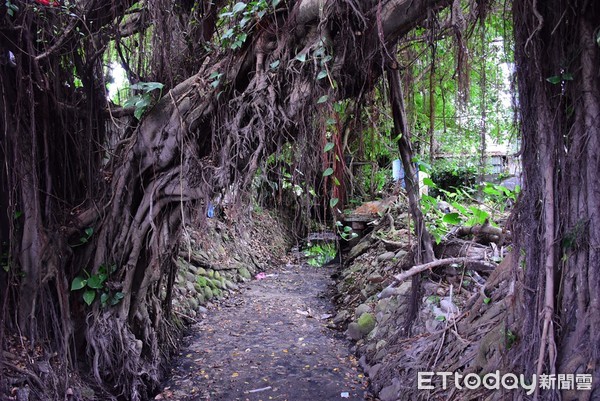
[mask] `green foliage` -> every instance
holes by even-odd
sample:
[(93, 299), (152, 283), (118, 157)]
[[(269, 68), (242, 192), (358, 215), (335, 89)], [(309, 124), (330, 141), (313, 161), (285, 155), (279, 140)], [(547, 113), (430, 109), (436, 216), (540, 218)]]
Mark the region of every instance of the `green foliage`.
[(316, 267), (320, 267), (333, 259), (337, 253), (337, 249), (335, 243), (311, 244), (309, 242), (308, 247), (304, 252), (304, 255), (308, 258), (307, 263), (311, 266)]
[(472, 160), (463, 158), (456, 158), (454, 159), (442, 159), (436, 160), (432, 167), (430, 175), (431, 180), (437, 184), (433, 189), (432, 195), (440, 195), (440, 189), (447, 190), (469, 187), (473, 187), (476, 182), (478, 174), (478, 168)]
[[(255, 0), (247, 2), (241, 1), (236, 3), (225, 8), (223, 12), (219, 15), (219, 26), (227, 26), (224, 32), (221, 36), (221, 46), (234, 50), (241, 48), (248, 38), (248, 34), (254, 27), (267, 13), (275, 10), (279, 4), (281, 0)], [(277, 66), (271, 65), (271, 68), (276, 68)]]
[(89, 240), (92, 236), (94, 232), (94, 231), (93, 227), (89, 227), (84, 230), (84, 234), (79, 238), (79, 242), (75, 244), (70, 244), (71, 247), (75, 247), (83, 245), (89, 242)]
[[(467, 227), (486, 224), (496, 225), (490, 213), (484, 209), (482, 205), (473, 199), (467, 190), (459, 188), (454, 191), (448, 191), (443, 189), (439, 189), (441, 195), (445, 197), (449, 203), (456, 211), (444, 213), (437, 207), (441, 199), (428, 195), (422, 195), (421, 200), (421, 205), (423, 212), (427, 217), (427, 228), (438, 244), (443, 237), (449, 230), (449, 226), (461, 225)], [(519, 190), (518, 186), (514, 192), (505, 187), (494, 184), (486, 183), (483, 188), (483, 192), (485, 196), (484, 202), (503, 211), (508, 201), (515, 202)], [(436, 184), (431, 180), (424, 181), (424, 184), (431, 188), (438, 188)]]
[(337, 231), (341, 238), (347, 241), (357, 237), (359, 235), (354, 232), (353, 233), (352, 227), (343, 225), (340, 221), (336, 221), (336, 227)]
[(125, 295), (119, 291), (112, 291), (105, 287), (108, 276), (116, 270), (116, 266), (112, 265), (108, 267), (102, 264), (98, 269), (97, 273), (93, 275), (84, 270), (84, 276), (78, 276), (73, 279), (70, 289), (72, 292), (82, 290), (82, 299), (89, 307), (94, 301), (100, 293), (100, 301), (103, 308), (109, 305), (113, 306), (119, 303)]
[(127, 107), (135, 107), (134, 115), (139, 121), (144, 113), (153, 102), (152, 92), (156, 90), (160, 90), (159, 99), (162, 93), (163, 84), (158, 82), (140, 82), (130, 86), (130, 90), (138, 90), (142, 92), (142, 93), (132, 96), (125, 101), (124, 106)]
[(5, 5), (7, 9), (7, 14), (12, 17), (14, 17), (15, 14), (19, 9), (17, 5), (11, 2), (13, 1), (10, 0), (6, 0), (5, 3)]

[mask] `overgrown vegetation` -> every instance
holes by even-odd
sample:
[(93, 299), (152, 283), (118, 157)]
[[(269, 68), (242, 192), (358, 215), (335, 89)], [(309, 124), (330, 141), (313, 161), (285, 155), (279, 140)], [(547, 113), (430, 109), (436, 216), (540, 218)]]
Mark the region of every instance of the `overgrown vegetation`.
[[(378, 196), (393, 159), (400, 158), (407, 175), (408, 202), (418, 243), (414, 261), (425, 263), (434, 257), (413, 181), (415, 158), (435, 166), (438, 159), (476, 153), (477, 185), (484, 183), (491, 163), (490, 146), (513, 138), (516, 127), (508, 93), (513, 81), (513, 36), (517, 69), (525, 189), (516, 209), (517, 249), (525, 249), (510, 278), (517, 302), (506, 312), (515, 341), (513, 362), (531, 372), (570, 370), (587, 371), (600, 363), (598, 354), (585, 345), (599, 343), (598, 232), (599, 193), (597, 181), (600, 88), (594, 67), (600, 62), (597, 30), (600, 8), (597, 2), (513, 1), (514, 31), (503, 5), (485, 1), (286, 1), (140, 2), (132, 0), (37, 1), (7, 0), (0, 8), (0, 86), (1, 90), (0, 243), (2, 247), (0, 343), (17, 333), (28, 338), (28, 348), (42, 344), (61, 358), (47, 387), (28, 376), (29, 386), (50, 397), (65, 398), (60, 389), (70, 388), (70, 371), (82, 374), (100, 395), (131, 400), (148, 399), (160, 382), (163, 364), (175, 345), (176, 330), (171, 324), (171, 293), (182, 224), (201, 220), (214, 199), (227, 199), (231, 213), (241, 215), (259, 187), (282, 204), (285, 192), (298, 220), (306, 227), (310, 218), (330, 219), (355, 200)], [(456, 199), (480, 202), (487, 195), (498, 208), (514, 194), (496, 186), (483, 186), (476, 197), (460, 185), (473, 182), (467, 167), (458, 165), (462, 179), (436, 187), (456, 210), (443, 224), (461, 221), (483, 224), (493, 221), (492, 212)], [(115, 103), (107, 99), (107, 70), (115, 63), (123, 68), (129, 87)], [(434, 197), (423, 199), (433, 209)], [(21, 371), (4, 365), (12, 375)]]

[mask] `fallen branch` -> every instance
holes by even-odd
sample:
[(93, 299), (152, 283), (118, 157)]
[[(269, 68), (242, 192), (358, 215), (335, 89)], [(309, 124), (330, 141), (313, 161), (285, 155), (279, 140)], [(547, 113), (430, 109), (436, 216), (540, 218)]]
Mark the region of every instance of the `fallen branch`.
[(453, 264), (464, 264), (479, 265), (480, 268), (477, 270), (488, 271), (496, 269), (496, 264), (491, 263), (479, 260), (474, 260), (470, 258), (466, 258), (452, 258), (436, 260), (431, 262), (415, 266), (408, 270), (399, 274), (394, 275), (394, 279), (400, 282), (404, 281), (406, 279), (426, 270), (433, 269), (431, 268)]

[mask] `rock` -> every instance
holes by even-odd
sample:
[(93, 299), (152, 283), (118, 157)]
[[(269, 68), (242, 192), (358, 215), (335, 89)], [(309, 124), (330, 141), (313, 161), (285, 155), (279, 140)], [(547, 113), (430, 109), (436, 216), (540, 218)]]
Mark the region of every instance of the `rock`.
[(200, 306), (198, 308), (198, 313), (203, 314), (208, 314), (208, 309), (206, 307)]
[(349, 324), (347, 329), (346, 334), (350, 339), (357, 341), (361, 339), (365, 334), (360, 330), (360, 327), (358, 323), (354, 322), (353, 322)]
[(214, 278), (215, 276), (215, 271), (211, 269), (208, 269), (207, 272), (208, 277), (210, 278)]
[(391, 316), (391, 314), (389, 313), (385, 313), (381, 314), (380, 320), (378, 315), (378, 319), (379, 325), (385, 325), (389, 320)]
[(195, 283), (193, 282), (187, 282), (186, 284), (186, 288), (190, 293), (195, 294), (196, 294)]
[(251, 274), (247, 268), (246, 267), (242, 267), (238, 269), (239, 275), (245, 280), (250, 280), (251, 278)]
[(188, 272), (185, 273), (185, 281), (192, 281), (192, 282), (196, 281), (196, 275), (193, 273), (188, 271)]
[(399, 260), (405, 257), (408, 253), (408, 252), (404, 250), (400, 250), (395, 254), (395, 258), (397, 258)]
[(366, 279), (371, 283), (380, 283), (384, 281), (384, 278), (378, 273), (373, 273)]
[(366, 370), (366, 372), (371, 379), (375, 377), (382, 366), (381, 362), (372, 366)]
[(200, 267), (198, 267), (197, 271), (197, 275), (204, 276), (208, 275), (207, 274), (206, 270), (204, 268)]
[(368, 236), (363, 238), (360, 242), (353, 247), (350, 251), (347, 258), (349, 260), (353, 259), (357, 257), (363, 253), (368, 250), (368, 249), (371, 245), (370, 236)]
[(384, 388), (379, 392), (378, 396), (381, 401), (396, 401), (400, 399), (400, 395), (401, 387), (398, 378), (392, 378), (392, 384)]
[(192, 264), (189, 264), (187, 267), (188, 271), (194, 275), (194, 276), (197, 275), (198, 267)]
[(378, 351), (383, 348), (387, 345), (387, 341), (386, 341), (382, 339), (376, 343), (376, 350)]
[(355, 315), (358, 319), (359, 318), (365, 313), (371, 312), (371, 307), (367, 304), (360, 304), (355, 310)]
[(187, 300), (188, 305), (190, 309), (196, 311), (199, 305), (199, 304), (198, 300), (194, 297), (192, 297)]
[(200, 291), (196, 296), (197, 301), (198, 299), (198, 304), (201, 305), (202, 305), (206, 302), (204, 292), (204, 288), (201, 293)]
[(376, 305), (375, 310), (378, 313), (387, 311), (389, 302), (389, 296), (388, 298), (384, 298), (379, 300)]
[(204, 290), (205, 299), (208, 300), (210, 300), (214, 295), (213, 290), (209, 287), (205, 287)]
[(366, 312), (368, 313), (363, 313), (359, 318), (357, 322), (360, 331), (365, 335), (369, 333), (375, 328), (376, 322), (375, 318), (372, 313)]
[(445, 312), (449, 314), (458, 314), (459, 310), (457, 306), (453, 303), (451, 299), (447, 297), (445, 297), (440, 300), (440, 308)]
[(393, 259), (396, 257), (396, 253), (392, 252), (386, 252), (382, 254), (381, 254), (377, 257), (377, 261), (382, 262), (388, 261)]
[(226, 287), (231, 290), (236, 290), (236, 292), (239, 288), (238, 285), (231, 281), (227, 280), (225, 282)]
[(335, 316), (332, 322), (336, 325), (337, 325), (341, 324), (350, 318), (350, 313), (346, 310), (342, 310)]

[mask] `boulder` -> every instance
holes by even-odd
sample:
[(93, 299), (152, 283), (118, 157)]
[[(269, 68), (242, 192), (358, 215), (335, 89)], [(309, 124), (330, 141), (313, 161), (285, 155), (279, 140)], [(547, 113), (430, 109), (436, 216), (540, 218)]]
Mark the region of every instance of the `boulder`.
[(366, 312), (368, 313), (363, 313), (359, 318), (357, 322), (360, 331), (365, 335), (369, 333), (375, 328), (376, 322), (375, 318), (372, 313)]
[(377, 258), (378, 261), (381, 262), (389, 261), (395, 258), (396, 257), (396, 253), (392, 252), (386, 252), (384, 253), (379, 255)]

